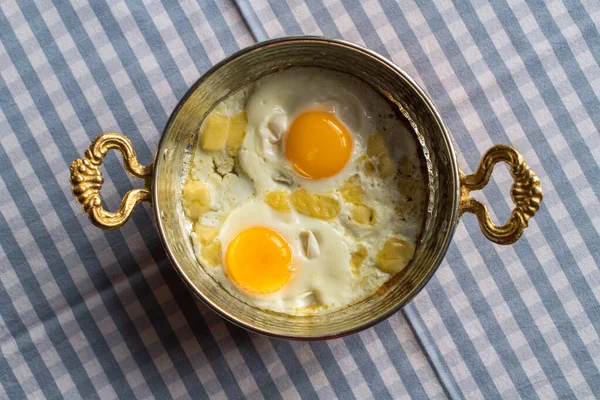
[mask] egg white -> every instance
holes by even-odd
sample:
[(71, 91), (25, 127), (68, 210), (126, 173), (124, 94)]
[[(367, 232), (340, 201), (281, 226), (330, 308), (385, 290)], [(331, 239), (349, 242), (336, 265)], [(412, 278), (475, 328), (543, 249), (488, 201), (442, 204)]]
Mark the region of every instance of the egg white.
[[(396, 184), (361, 174), (361, 163), (366, 151), (369, 136), (379, 132), (385, 133), (391, 158), (396, 162), (407, 156), (420, 168), (419, 148), (413, 134), (396, 116), (393, 106), (368, 85), (356, 78), (341, 73), (313, 68), (293, 68), (265, 76), (253, 86), (231, 96), (217, 106), (217, 112), (228, 115), (234, 115), (244, 109), (248, 112), (248, 128), (239, 156), (237, 175), (229, 174), (222, 177), (213, 171), (214, 159), (222, 154), (208, 153), (196, 148), (189, 176), (208, 185), (211, 192), (211, 211), (201, 216), (200, 223), (220, 229), (218, 238), (221, 242), (224, 260), (227, 247), (233, 238), (243, 230), (257, 226), (272, 229), (286, 239), (292, 251), (295, 270), (291, 279), (280, 291), (266, 295), (258, 295), (245, 291), (228, 279), (225, 265), (206, 267), (207, 272), (231, 294), (254, 306), (292, 314), (307, 313), (306, 306), (323, 305), (317, 312), (330, 312), (352, 304), (369, 296), (392, 276), (375, 267), (375, 256), (391, 235), (401, 236), (407, 241), (415, 244), (423, 226), (423, 215), (416, 213), (400, 217), (395, 208), (399, 194)], [(294, 118), (308, 109), (331, 111), (348, 129), (354, 142), (350, 162), (334, 177), (318, 180), (305, 179), (294, 172), (285, 156), (285, 135)], [(331, 221), (323, 221), (292, 211), (288, 213), (275, 211), (264, 202), (264, 197), (269, 191), (281, 189), (293, 190), (301, 187), (313, 193), (327, 193), (340, 201), (342, 212)], [(350, 219), (352, 205), (343, 202), (337, 191), (352, 174), (359, 174), (365, 194), (364, 203), (375, 210), (376, 222), (374, 226), (360, 225)], [(300, 240), (300, 233), (312, 231), (319, 240), (320, 255), (308, 260)], [(351, 273), (350, 254), (357, 250), (357, 242), (365, 247), (369, 253), (357, 273)], [(197, 257), (202, 264), (201, 245), (192, 233), (192, 239)]]

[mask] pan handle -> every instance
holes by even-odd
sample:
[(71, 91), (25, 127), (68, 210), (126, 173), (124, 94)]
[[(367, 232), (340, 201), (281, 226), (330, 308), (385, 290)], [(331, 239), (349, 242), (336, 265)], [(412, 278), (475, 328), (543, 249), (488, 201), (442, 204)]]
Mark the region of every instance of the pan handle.
[[(464, 212), (469, 212), (476, 215), (483, 233), (489, 240), (498, 244), (511, 244), (518, 240), (528, 225), (528, 221), (538, 211), (543, 197), (540, 180), (524, 161), (522, 155), (511, 146), (500, 144), (492, 147), (485, 153), (475, 173), (467, 175), (460, 171), (461, 192), (459, 210), (461, 217)], [(470, 192), (474, 190), (479, 190), (486, 186), (493, 170), (494, 165), (501, 161), (508, 163), (514, 181), (510, 193), (515, 206), (506, 224), (498, 226), (492, 222), (486, 205), (471, 197)]]
[[(139, 164), (136, 153), (130, 140), (122, 134), (110, 132), (100, 134), (94, 139), (90, 146), (85, 152), (84, 156), (73, 161), (70, 167), (70, 181), (72, 185), (72, 192), (78, 203), (82, 205), (83, 209), (88, 215), (91, 222), (98, 227), (105, 229), (117, 229), (128, 221), (136, 205), (144, 201), (151, 202), (151, 184), (153, 172), (153, 165), (145, 166)], [(144, 187), (128, 191), (122, 199), (119, 209), (115, 212), (106, 211), (103, 207), (103, 201), (100, 191), (104, 182), (100, 168), (107, 153), (111, 149), (119, 150), (123, 158), (125, 170), (130, 174), (144, 179)]]

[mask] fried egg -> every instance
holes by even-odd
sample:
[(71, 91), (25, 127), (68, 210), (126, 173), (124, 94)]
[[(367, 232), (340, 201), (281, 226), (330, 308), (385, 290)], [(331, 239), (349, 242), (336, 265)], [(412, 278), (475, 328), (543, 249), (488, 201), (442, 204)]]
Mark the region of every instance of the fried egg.
[[(362, 285), (354, 287), (355, 278), (349, 266), (352, 251), (356, 248), (354, 241), (328, 223), (298, 214), (277, 212), (260, 199), (251, 199), (231, 213), (224, 222), (216, 239), (222, 246), (222, 267), (213, 267), (208, 270), (218, 282), (231, 293), (250, 304), (279, 312), (296, 313), (319, 310), (337, 309), (365, 297), (384, 283), (389, 275), (375, 270), (377, 277)], [(201, 246), (197, 240), (195, 248), (198, 259), (202, 259)]]
[(248, 134), (240, 153), (240, 163), (259, 191), (273, 190), (279, 187), (292, 185), (301, 186), (313, 192), (321, 192), (337, 188), (356, 168), (357, 160), (364, 151), (367, 136), (376, 129), (368, 117), (369, 101), (361, 95), (361, 85), (347, 76), (330, 71), (311, 68), (302, 68), (283, 71), (263, 78), (256, 85), (247, 103), (248, 117)]

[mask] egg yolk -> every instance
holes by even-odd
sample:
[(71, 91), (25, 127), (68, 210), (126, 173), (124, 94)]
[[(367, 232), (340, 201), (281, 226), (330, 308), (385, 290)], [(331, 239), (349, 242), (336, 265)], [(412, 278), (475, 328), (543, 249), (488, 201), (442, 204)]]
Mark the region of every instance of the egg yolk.
[(229, 278), (243, 289), (256, 294), (266, 294), (275, 292), (282, 288), (290, 278), (292, 271), (292, 254), (288, 243), (277, 233), (267, 228), (261, 227), (254, 227), (245, 230), (238, 234), (227, 247), (225, 262)]
[(344, 124), (335, 117), (333, 113), (322, 111), (307, 111), (295, 118), (288, 131), (285, 146), (286, 156), (293, 168), (299, 175), (308, 179), (321, 179), (333, 176), (342, 170), (350, 158), (352, 150), (352, 141), (351, 136)]

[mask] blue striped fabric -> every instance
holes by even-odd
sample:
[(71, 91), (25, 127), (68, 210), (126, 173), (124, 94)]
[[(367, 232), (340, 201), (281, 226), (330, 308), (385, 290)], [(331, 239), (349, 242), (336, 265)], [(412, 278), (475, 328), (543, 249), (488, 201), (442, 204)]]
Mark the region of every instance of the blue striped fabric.
[[(287, 398), (600, 398), (600, 54), (600, 5), (597, 1), (572, 0), (545, 2), (539, 0), (405, 1), (398, 3), (383, 0), (197, 1), (154, 0), (62, 1), (5, 0), (0, 5), (0, 398)], [(364, 45), (388, 57), (417, 80), (432, 95), (453, 135), (462, 168), (473, 171), (485, 149), (496, 143), (514, 144), (542, 180), (545, 201), (523, 238), (513, 246), (501, 247), (486, 241), (471, 215), (462, 219), (442, 266), (423, 292), (399, 314), (360, 334), (326, 342), (289, 342), (257, 336), (227, 323), (191, 296), (165, 257), (148, 206), (141, 207), (121, 230), (108, 232), (93, 227), (71, 197), (68, 166), (100, 131), (119, 131), (131, 138), (143, 164), (149, 164), (169, 114), (192, 83), (214, 63), (257, 40), (300, 34), (340, 37)], [(477, 195), (489, 205), (495, 220), (504, 220), (512, 208), (507, 193), (511, 180), (506, 168), (498, 168), (489, 186)], [(104, 198), (114, 209), (125, 192), (140, 185), (124, 172), (114, 153), (105, 162)]]

